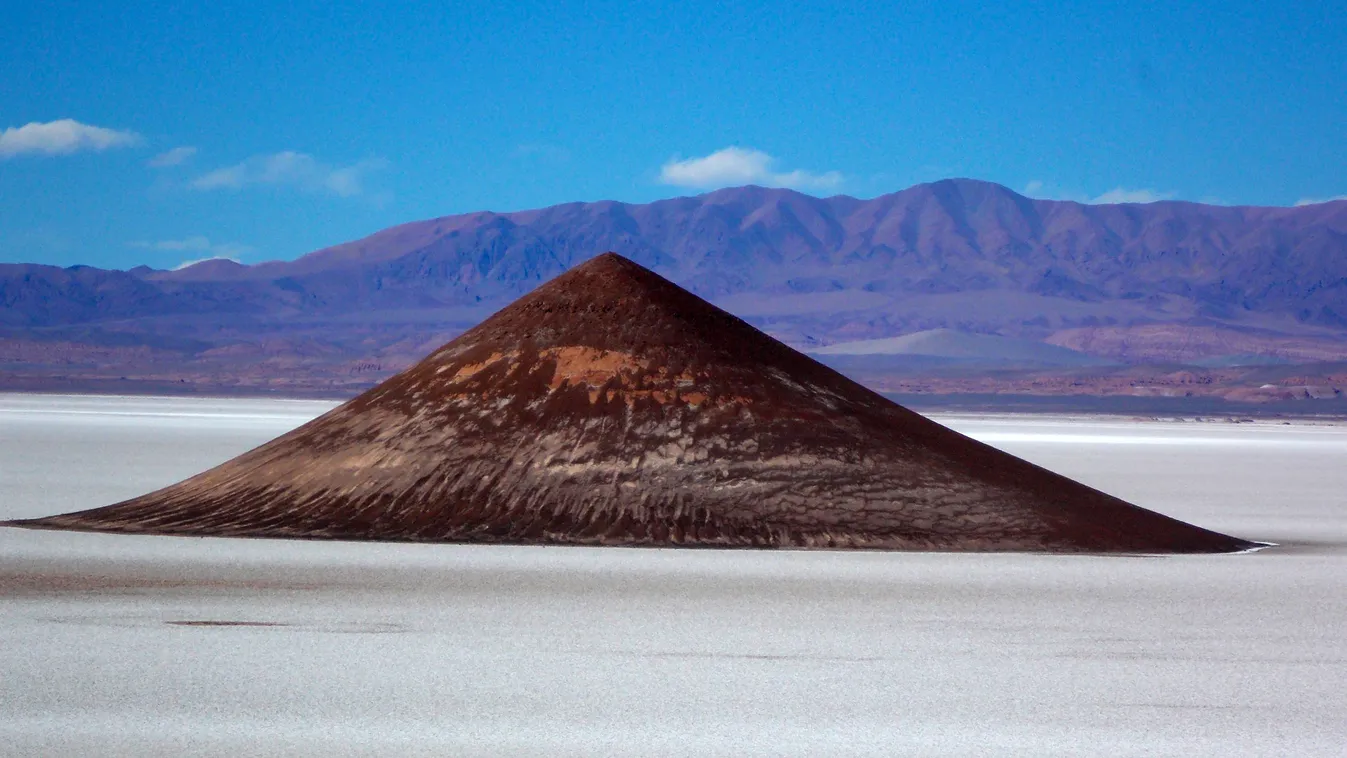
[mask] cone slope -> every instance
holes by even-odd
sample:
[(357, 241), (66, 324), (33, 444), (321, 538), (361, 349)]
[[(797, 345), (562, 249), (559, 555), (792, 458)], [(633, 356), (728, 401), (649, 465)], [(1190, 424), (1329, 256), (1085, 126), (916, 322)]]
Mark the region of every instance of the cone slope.
[(186, 481), (113, 506), (23, 523), (40, 527), (168, 534), (467, 542), (1101, 552), (1218, 552), (1248, 548), (1249, 543), (1192, 526), (1134, 506), (959, 435), (894, 404), (628, 260), (607, 253), (554, 279), (397, 376), (282, 437)]

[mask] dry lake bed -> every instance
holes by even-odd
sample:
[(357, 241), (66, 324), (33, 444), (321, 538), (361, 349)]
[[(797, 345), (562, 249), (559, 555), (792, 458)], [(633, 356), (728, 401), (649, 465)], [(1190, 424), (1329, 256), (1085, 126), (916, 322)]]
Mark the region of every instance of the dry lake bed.
[[(949, 416), (936, 419), (979, 439), (1152, 509), (1238, 536), (1280, 544), (1252, 555), (1129, 557), (606, 549), (372, 544), (99, 535), (0, 529), (0, 755), (513, 755), (864, 756), (917, 755), (1343, 755), (1347, 723), (1347, 426), (1324, 423), (1225, 423), (1019, 416)], [(311, 401), (0, 395), (0, 519), (30, 517), (108, 504), (176, 481), (274, 437), (332, 406)]]

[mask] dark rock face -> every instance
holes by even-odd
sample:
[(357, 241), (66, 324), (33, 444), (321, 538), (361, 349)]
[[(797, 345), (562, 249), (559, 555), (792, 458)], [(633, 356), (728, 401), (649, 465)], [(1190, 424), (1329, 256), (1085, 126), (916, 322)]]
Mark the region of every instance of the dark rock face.
[(1022, 550), (1124, 552), (1217, 552), (1244, 549), (1250, 544), (1141, 509), (952, 432), (883, 398), (626, 259), (610, 253), (592, 260), (542, 286), (399, 375), (296, 430), (203, 474), (150, 494), (105, 508), (25, 522), (28, 526), (164, 534), (470, 542), (965, 550)]

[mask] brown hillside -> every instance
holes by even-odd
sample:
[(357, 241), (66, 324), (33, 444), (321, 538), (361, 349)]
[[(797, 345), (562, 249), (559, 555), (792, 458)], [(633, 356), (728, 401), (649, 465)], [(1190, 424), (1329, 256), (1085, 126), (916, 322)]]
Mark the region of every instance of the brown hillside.
[(235, 536), (514, 543), (1135, 552), (1213, 552), (1243, 549), (1250, 544), (1149, 512), (978, 443), (898, 406), (623, 257), (608, 253), (541, 286), (409, 369), (308, 424), (205, 473), (150, 494), (105, 508), (24, 522), (28, 526), (126, 532)]

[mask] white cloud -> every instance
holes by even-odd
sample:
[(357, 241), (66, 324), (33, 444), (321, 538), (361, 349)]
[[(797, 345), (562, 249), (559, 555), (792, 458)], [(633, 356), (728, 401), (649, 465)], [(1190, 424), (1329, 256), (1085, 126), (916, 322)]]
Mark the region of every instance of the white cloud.
[(27, 153), (47, 155), (64, 155), (82, 151), (99, 151), (138, 144), (142, 138), (134, 132), (117, 130), (84, 124), (70, 118), (49, 122), (32, 122), (20, 127), (9, 127), (0, 133), (0, 160)]
[(683, 160), (671, 159), (662, 166), (660, 177), (662, 183), (675, 186), (704, 189), (748, 184), (799, 189), (831, 189), (841, 184), (843, 177), (839, 172), (833, 171), (817, 174), (798, 169), (787, 172), (774, 171), (776, 159), (762, 151), (737, 147), (729, 147), (702, 157)]
[(1173, 193), (1164, 193), (1149, 189), (1128, 189), (1121, 187), (1117, 187), (1102, 194), (1088, 201), (1091, 204), (1151, 203), (1166, 200), (1173, 198)]
[(208, 256), (180, 264), (177, 269), (206, 260), (224, 258), (238, 262), (239, 257), (255, 250), (250, 246), (232, 242), (213, 243), (208, 237), (197, 235), (175, 240), (145, 241), (135, 241), (128, 243), (128, 247), (165, 252), (177, 252), (208, 253)]
[(172, 270), (176, 271), (188, 268), (195, 265), (202, 263), (219, 260), (226, 260), (235, 263), (242, 263), (236, 258), (221, 256), (213, 256), (211, 257), (201, 258), (185, 261), (173, 267)]
[(147, 165), (154, 168), (163, 168), (181, 165), (191, 159), (199, 150), (194, 146), (179, 146), (159, 154), (150, 159)]
[(212, 171), (196, 178), (189, 185), (198, 190), (239, 189), (251, 185), (289, 186), (312, 192), (322, 192), (342, 197), (352, 197), (362, 194), (365, 189), (363, 183), (368, 174), (386, 166), (386, 162), (380, 159), (368, 160), (342, 167), (335, 167), (324, 164), (307, 154), (289, 151), (279, 153), (254, 156), (238, 164)]
[(1152, 189), (1130, 189), (1123, 187), (1117, 187), (1092, 198), (1082, 193), (1064, 190), (1043, 180), (1034, 179), (1027, 182), (1022, 192), (1026, 196), (1039, 199), (1066, 201), (1088, 204), (1151, 203), (1175, 198), (1174, 193), (1157, 191)]
[(1337, 196), (1324, 198), (1302, 198), (1295, 203), (1296, 207), (1339, 201), (1347, 200), (1347, 195), (1341, 195)]
[(1025, 196), (1035, 199), (1088, 203), (1093, 202), (1086, 196), (1079, 193), (1066, 191), (1054, 184), (1040, 179), (1032, 179), (1026, 183), (1021, 193)]

